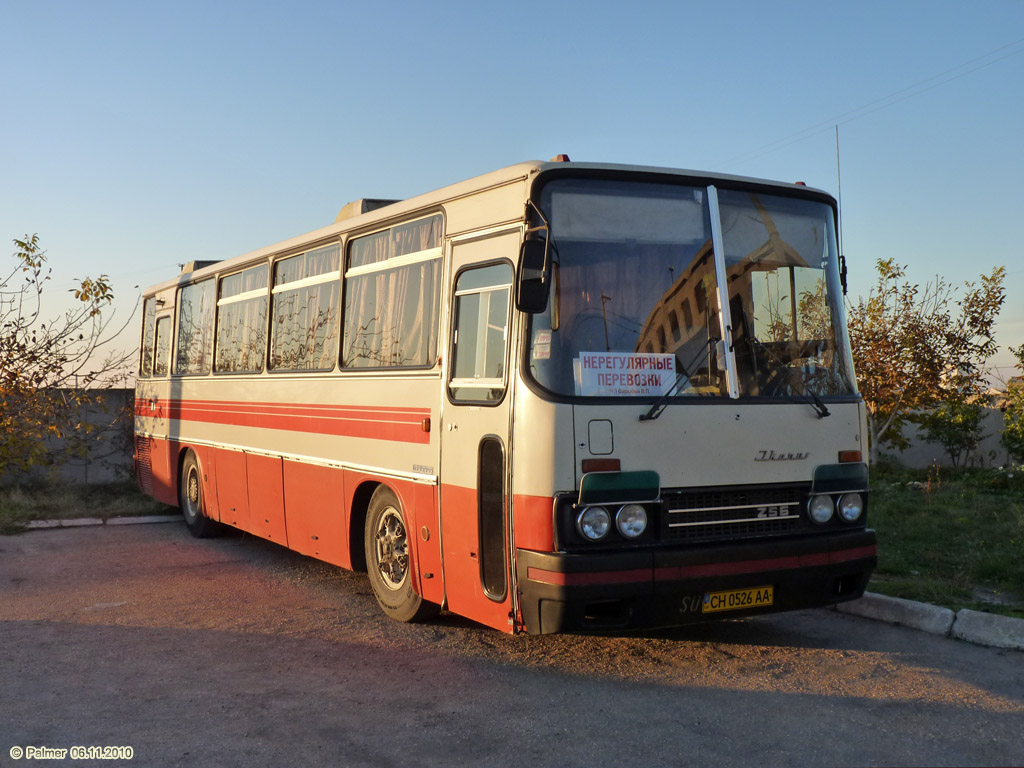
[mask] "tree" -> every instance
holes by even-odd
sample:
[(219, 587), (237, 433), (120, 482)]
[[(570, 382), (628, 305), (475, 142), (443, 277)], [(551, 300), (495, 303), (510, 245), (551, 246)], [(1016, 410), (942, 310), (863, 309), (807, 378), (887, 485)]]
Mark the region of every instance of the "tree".
[(876, 460), (883, 443), (902, 450), (909, 444), (901, 429), (909, 421), (920, 420), (914, 415), (939, 403), (952, 394), (967, 399), (984, 391), (987, 359), (995, 353), (994, 324), (1006, 295), (1003, 286), (1005, 268), (999, 267), (980, 279), (980, 285), (966, 282), (962, 298), (956, 299), (956, 288), (939, 277), (922, 287), (905, 280), (906, 268), (892, 260), (878, 260), (878, 282), (868, 295), (849, 307), (849, 328), (859, 388), (866, 404), (871, 458)]
[[(1009, 453), (1011, 460), (1024, 464), (1024, 376), (1019, 380), (1010, 382), (1007, 387), (1006, 400), (1006, 405), (1003, 428), (1000, 437), (1002, 443)], [(1024, 343), (1019, 346), (1010, 350), (1016, 357), (1020, 368), (1024, 373)]]
[(107, 350), (127, 324), (111, 328), (113, 313), (103, 316), (115, 297), (107, 275), (77, 280), (72, 308), (48, 322), (43, 317), (44, 289), (52, 277), (37, 235), (26, 236), (23, 240), (14, 240), (16, 264), (0, 283), (0, 478), (36, 467), (51, 465), (68, 456), (84, 455), (92, 438), (102, 429), (79, 418), (86, 404), (95, 405), (103, 400), (95, 391), (124, 381), (126, 374), (125, 366), (134, 353)]
[(940, 444), (948, 455), (955, 469), (959, 468), (985, 437), (983, 430), (983, 420), (988, 399), (983, 397), (967, 398), (958, 393), (950, 393), (946, 400), (922, 416), (920, 422), (927, 441)]

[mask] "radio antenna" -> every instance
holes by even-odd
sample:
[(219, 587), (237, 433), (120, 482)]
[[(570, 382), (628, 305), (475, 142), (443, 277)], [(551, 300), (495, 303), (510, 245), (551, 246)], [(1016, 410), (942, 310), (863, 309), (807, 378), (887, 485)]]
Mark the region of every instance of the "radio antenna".
[(839, 127), (837, 123), (835, 126), (836, 146), (837, 179), (838, 189), (838, 201), (839, 207), (838, 226), (838, 237), (840, 254), (844, 254), (842, 235), (842, 210), (841, 177), (840, 154)]
[(843, 243), (842, 210), (843, 212), (841, 189), (841, 174), (840, 155), (839, 126), (837, 122), (835, 126), (836, 144), (836, 155), (837, 173), (838, 195), (837, 237), (839, 249), (839, 257), (840, 281), (844, 297), (847, 292), (847, 268)]

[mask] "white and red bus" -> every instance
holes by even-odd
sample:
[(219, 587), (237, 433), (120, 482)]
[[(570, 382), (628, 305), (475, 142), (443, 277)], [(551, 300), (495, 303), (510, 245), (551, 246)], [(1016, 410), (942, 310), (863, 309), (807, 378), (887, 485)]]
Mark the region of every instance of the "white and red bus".
[(366, 570), (381, 608), (398, 620), (419, 620), (445, 609), (503, 631), (539, 633), (659, 626), (832, 604), (861, 596), (876, 561), (876, 538), (865, 522), (868, 493), (864, 405), (856, 390), (843, 310), (843, 271), (836, 243), (836, 202), (830, 195), (804, 186), (668, 169), (567, 162), (522, 163), (404, 201), (358, 201), (345, 207), (331, 226), (226, 261), (188, 264), (181, 275), (146, 290), (136, 407), (136, 468), (142, 490), (181, 509), (191, 533), (203, 538), (228, 525), (345, 568)]

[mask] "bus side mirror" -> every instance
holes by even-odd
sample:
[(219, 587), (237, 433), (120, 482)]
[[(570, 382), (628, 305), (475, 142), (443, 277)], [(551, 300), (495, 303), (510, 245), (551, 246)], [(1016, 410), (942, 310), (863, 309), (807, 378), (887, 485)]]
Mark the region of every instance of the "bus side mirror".
[(549, 291), (547, 276), (547, 238), (541, 239), (528, 239), (523, 242), (520, 255), (520, 265), (516, 296), (516, 308), (526, 314), (537, 314), (543, 312), (547, 306)]

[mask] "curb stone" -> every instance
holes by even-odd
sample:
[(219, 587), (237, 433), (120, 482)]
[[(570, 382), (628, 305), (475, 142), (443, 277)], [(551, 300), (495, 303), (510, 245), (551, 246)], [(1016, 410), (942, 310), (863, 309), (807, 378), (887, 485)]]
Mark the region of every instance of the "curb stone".
[(914, 601), (866, 592), (862, 598), (835, 606), (837, 611), (867, 618), (909, 627), (930, 633), (989, 647), (1024, 650), (1024, 619), (963, 609), (955, 613), (950, 609)]
[(950, 609), (914, 601), (866, 592), (862, 598), (837, 605), (837, 611), (910, 627), (933, 634), (948, 635), (956, 618), (955, 613)]
[(182, 520), (182, 515), (160, 515), (138, 516), (128, 516), (109, 518), (106, 522), (107, 525), (123, 525), (176, 522)]
[(957, 618), (952, 630), (953, 637), (964, 641), (1001, 648), (1024, 650), (1024, 620), (996, 614), (991, 614), (962, 608), (957, 614)]
[(153, 515), (149, 516), (132, 516), (116, 517), (105, 520), (98, 518), (84, 518), (30, 521), (24, 526), (28, 530), (81, 527), (105, 525), (120, 525), (154, 523), (166, 523), (180, 521), (182, 515)]
[(104, 521), (100, 518), (78, 518), (76, 519), (68, 519), (60, 521), (60, 527), (81, 527), (97, 525), (103, 525)]

